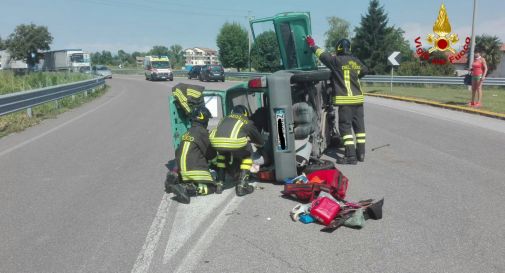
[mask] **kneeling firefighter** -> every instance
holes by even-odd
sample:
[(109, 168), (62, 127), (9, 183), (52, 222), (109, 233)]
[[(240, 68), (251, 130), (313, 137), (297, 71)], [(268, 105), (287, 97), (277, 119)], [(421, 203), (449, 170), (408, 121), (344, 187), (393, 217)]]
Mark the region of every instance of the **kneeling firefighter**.
[(216, 157), (216, 152), (210, 144), (207, 128), (209, 119), (212, 117), (210, 112), (205, 106), (201, 106), (194, 109), (191, 114), (191, 128), (182, 136), (181, 143), (176, 151), (176, 159), (179, 166), (179, 175), (181, 183), (173, 184), (171, 189), (180, 201), (184, 203), (190, 203), (190, 196), (205, 195), (214, 192), (219, 194), (222, 193), (222, 184), (215, 182), (209, 170), (209, 161)]
[(260, 133), (249, 118), (249, 110), (243, 105), (238, 105), (233, 107), (231, 114), (223, 118), (216, 129), (212, 130), (209, 137), (212, 146), (218, 153), (217, 161), (218, 173), (218, 182), (221, 183), (225, 180), (225, 168), (231, 165), (235, 167), (240, 160), (240, 177), (236, 189), (237, 196), (242, 196), (253, 192), (254, 188), (249, 182), (250, 171), (253, 164), (252, 155), (254, 151), (250, 142), (254, 143), (258, 147), (264, 146), (264, 141)]

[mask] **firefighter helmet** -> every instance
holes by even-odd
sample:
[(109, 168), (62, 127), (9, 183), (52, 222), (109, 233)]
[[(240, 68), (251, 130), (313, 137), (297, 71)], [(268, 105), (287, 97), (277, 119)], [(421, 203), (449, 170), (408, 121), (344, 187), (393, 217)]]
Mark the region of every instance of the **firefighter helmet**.
[(197, 122), (202, 124), (206, 127), (207, 127), (209, 119), (212, 118), (212, 115), (208, 109), (204, 106), (199, 106), (201, 107), (197, 107), (192, 111), (191, 120), (193, 122)]
[(351, 42), (347, 39), (344, 38), (339, 40), (336, 45), (336, 51), (338, 55), (349, 54), (351, 53)]
[(249, 117), (249, 111), (246, 106), (242, 105), (237, 105), (233, 107), (231, 113), (233, 114), (237, 114), (242, 115), (246, 117)]

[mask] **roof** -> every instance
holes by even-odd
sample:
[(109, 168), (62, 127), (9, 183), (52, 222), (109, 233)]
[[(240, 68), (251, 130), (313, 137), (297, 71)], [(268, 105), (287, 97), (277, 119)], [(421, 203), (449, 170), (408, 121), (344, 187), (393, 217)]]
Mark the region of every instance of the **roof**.
[(505, 51), (505, 43), (503, 43), (500, 48), (500, 51)]

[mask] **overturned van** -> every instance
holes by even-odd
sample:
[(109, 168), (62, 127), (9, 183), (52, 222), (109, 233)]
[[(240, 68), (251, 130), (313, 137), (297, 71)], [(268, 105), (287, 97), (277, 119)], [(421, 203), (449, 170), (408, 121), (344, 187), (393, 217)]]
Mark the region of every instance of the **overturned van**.
[[(203, 92), (205, 104), (211, 111), (214, 118), (209, 122), (209, 127), (217, 126), (219, 119), (230, 112), (233, 106), (241, 104), (249, 108), (252, 119), (264, 137), (266, 144), (263, 149), (269, 154), (270, 162), (263, 169), (275, 170), (275, 180), (280, 181), (297, 176), (300, 170), (309, 163), (311, 159), (318, 159), (338, 135), (334, 121), (335, 117), (328, 88), (328, 81), (331, 73), (327, 70), (318, 70), (315, 58), (305, 42), (305, 37), (311, 34), (310, 25), (310, 15), (306, 13), (283, 13), (272, 17), (251, 21), (251, 29), (257, 24), (270, 24), (277, 37), (280, 55), (280, 64), (283, 69), (267, 76), (252, 79), (226, 90), (207, 90)], [(188, 129), (189, 121), (177, 106), (172, 96), (169, 102), (172, 134), (174, 149), (179, 145), (181, 136)]]

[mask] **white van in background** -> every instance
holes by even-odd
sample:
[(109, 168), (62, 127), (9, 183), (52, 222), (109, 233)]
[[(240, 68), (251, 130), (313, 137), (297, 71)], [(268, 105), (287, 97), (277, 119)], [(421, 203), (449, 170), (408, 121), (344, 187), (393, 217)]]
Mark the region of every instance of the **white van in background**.
[(168, 56), (145, 56), (144, 61), (144, 66), (145, 76), (146, 80), (168, 80), (173, 81), (173, 74), (170, 67), (170, 62)]

